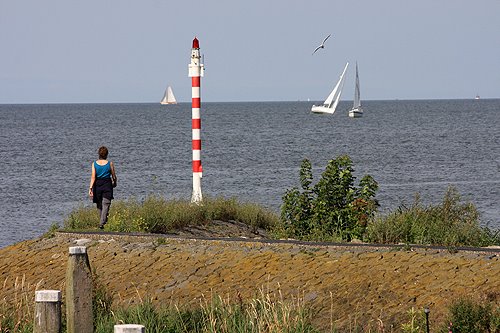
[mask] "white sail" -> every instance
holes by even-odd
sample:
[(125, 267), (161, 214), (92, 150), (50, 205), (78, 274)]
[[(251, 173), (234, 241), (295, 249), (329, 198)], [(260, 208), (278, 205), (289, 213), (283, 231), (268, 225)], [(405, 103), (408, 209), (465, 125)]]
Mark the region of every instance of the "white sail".
[(333, 114), (335, 111), (340, 99), (344, 82), (345, 73), (348, 67), (348, 63), (346, 63), (345, 67), (337, 83), (332, 91), (322, 105), (318, 106), (314, 105), (312, 106), (311, 111), (315, 113), (326, 113)]
[(172, 90), (171, 86), (168, 86), (160, 103), (163, 104), (177, 104), (177, 102)]
[(163, 104), (168, 104), (167, 101), (167, 89), (164, 94), (163, 98), (162, 98), (160, 103)]
[(356, 62), (356, 68), (355, 87), (355, 91), (353, 103), (353, 108), (357, 108), (357, 107), (361, 106), (360, 95), (360, 88), (358, 70), (358, 66)]
[(342, 77), (340, 90), (332, 106), (331, 107), (333, 110), (332, 114), (334, 112), (335, 112), (337, 106), (340, 100), (341, 95), (344, 84), (344, 81)]
[(361, 117), (363, 114), (363, 110), (361, 106), (360, 89), (358, 67), (357, 62), (356, 64), (356, 72), (355, 85), (355, 89), (353, 101), (353, 107), (349, 112), (349, 117), (354, 118)]
[(171, 87), (169, 86), (167, 89), (167, 102), (171, 104), (173, 104), (177, 103), (176, 99), (174, 95)]

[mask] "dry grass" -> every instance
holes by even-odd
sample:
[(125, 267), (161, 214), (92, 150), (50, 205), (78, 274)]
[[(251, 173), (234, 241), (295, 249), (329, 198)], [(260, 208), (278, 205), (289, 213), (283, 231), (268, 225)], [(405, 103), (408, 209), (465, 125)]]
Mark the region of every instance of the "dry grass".
[(40, 281), (34, 285), (27, 283), (24, 274), (22, 278), (17, 277), (12, 280), (7, 277), (2, 284), (2, 294), (7, 296), (0, 300), (0, 332), (31, 332), (34, 313), (34, 304), (35, 292), (43, 281)]
[(204, 323), (203, 332), (219, 332), (223, 333), (238, 332), (272, 333), (285, 332), (317, 332), (310, 323), (311, 317), (303, 297), (299, 295), (289, 300), (284, 299), (281, 291), (275, 292), (271, 292), (260, 289), (257, 297), (251, 299), (247, 302), (240, 298), (236, 303), (232, 302), (229, 296), (225, 298), (218, 296), (210, 299), (202, 298), (201, 306), (204, 319)]

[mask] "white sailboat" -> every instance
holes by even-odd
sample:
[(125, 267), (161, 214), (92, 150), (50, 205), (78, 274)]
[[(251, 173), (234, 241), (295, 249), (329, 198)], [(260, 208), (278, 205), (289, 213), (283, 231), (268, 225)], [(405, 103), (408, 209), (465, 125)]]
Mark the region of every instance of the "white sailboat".
[(344, 83), (344, 76), (346, 71), (348, 67), (348, 63), (346, 63), (345, 67), (336, 85), (322, 105), (312, 105), (311, 112), (315, 113), (332, 114), (334, 113), (339, 102), (341, 96), (342, 90)]
[(163, 104), (177, 104), (177, 102), (172, 90), (171, 86), (168, 86), (160, 103)]
[(360, 93), (359, 77), (358, 72), (358, 66), (356, 62), (356, 70), (355, 89), (353, 107), (349, 112), (349, 117), (354, 118), (362, 117), (363, 113), (363, 110), (361, 106)]

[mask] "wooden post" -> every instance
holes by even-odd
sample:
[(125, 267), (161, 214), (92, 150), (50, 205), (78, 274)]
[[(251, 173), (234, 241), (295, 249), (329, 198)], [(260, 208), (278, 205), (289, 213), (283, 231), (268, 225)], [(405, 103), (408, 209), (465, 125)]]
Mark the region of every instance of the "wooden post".
[(120, 325), (115, 325), (114, 328), (114, 333), (145, 333), (145, 328), (143, 325), (131, 324), (124, 324)]
[(35, 292), (35, 311), (33, 333), (61, 333), (61, 291), (57, 290), (41, 290)]
[(93, 333), (92, 289), (92, 276), (89, 262), (85, 246), (69, 247), (69, 256), (66, 277), (66, 303), (67, 325), (67, 333)]

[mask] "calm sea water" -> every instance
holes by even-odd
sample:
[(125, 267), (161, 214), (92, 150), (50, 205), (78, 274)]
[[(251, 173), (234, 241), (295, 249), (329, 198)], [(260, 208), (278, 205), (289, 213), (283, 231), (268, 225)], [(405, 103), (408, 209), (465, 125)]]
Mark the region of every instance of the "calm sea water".
[[(353, 159), (357, 178), (370, 173), (380, 184), (378, 196), (382, 212), (393, 209), (402, 203), (410, 204), (418, 191), (424, 203), (438, 203), (449, 185), (456, 186), (464, 200), (473, 202), (481, 213), (481, 224), (496, 229), (500, 228), (500, 100), (375, 101), (366, 101), (364, 118), (351, 119), (346, 115), (351, 103), (343, 102), (335, 115), (311, 115), (309, 102), (207, 103), (202, 104), (202, 160), (203, 168), (202, 191), (204, 195), (231, 197), (262, 204), (278, 212), (284, 190), (298, 185), (298, 169), (303, 158), (310, 158), (318, 179), (328, 160), (345, 153)], [(115, 162), (119, 184), (115, 191), (115, 199), (142, 198), (151, 193), (160, 194), (168, 198), (190, 198), (192, 187), (191, 160), (191, 104), (168, 106), (152, 104), (56, 104), (52, 105), (0, 105), (0, 159), (3, 165), (0, 181), (2, 192), (0, 203), (0, 247), (43, 234), (54, 223), (62, 224), (64, 217), (75, 207), (91, 204), (87, 196), (91, 165), (99, 146), (106, 145), (110, 151), (109, 159)]]

